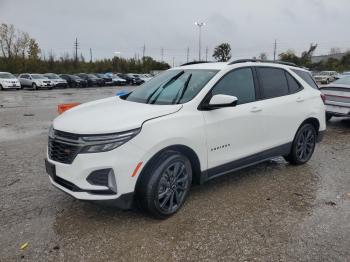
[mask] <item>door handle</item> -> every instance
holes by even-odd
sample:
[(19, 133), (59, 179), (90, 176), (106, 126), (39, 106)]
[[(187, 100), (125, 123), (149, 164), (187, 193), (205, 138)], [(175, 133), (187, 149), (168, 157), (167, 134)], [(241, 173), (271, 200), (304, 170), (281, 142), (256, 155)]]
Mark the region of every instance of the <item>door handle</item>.
[(250, 111), (256, 113), (254, 112), (258, 112), (262, 111), (262, 108), (255, 106), (253, 107), (252, 107)]
[(304, 98), (300, 97), (299, 97), (295, 100), (298, 102), (303, 102), (304, 100)]

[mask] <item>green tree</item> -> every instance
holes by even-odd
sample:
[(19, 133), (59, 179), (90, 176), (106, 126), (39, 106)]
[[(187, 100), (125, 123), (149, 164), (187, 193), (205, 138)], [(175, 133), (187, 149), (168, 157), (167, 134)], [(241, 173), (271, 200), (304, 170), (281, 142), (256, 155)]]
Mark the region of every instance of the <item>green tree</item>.
[(225, 62), (231, 59), (231, 48), (230, 44), (226, 43), (223, 43), (214, 48), (213, 58), (217, 61), (220, 62)]

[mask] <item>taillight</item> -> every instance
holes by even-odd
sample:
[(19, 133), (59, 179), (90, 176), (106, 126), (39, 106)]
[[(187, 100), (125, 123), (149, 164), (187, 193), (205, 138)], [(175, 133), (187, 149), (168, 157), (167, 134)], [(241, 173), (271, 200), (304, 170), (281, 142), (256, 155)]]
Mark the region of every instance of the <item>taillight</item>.
[(323, 94), (320, 95), (322, 100), (325, 105), (326, 102), (326, 96)]

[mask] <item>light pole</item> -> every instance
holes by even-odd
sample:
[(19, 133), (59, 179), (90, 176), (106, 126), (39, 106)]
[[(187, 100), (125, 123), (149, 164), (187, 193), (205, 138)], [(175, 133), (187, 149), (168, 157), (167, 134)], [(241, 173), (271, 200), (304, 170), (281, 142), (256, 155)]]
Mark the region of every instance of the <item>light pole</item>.
[(204, 22), (195, 22), (195, 25), (198, 26), (199, 30), (199, 61), (201, 61), (201, 31), (202, 27), (206, 25)]

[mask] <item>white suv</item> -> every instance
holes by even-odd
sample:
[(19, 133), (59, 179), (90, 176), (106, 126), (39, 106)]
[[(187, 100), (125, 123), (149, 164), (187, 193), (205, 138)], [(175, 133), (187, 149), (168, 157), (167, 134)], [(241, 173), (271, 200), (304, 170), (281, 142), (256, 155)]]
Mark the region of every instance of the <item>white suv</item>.
[(308, 71), (291, 65), (244, 60), (228, 63), (206, 63), (187, 65), (169, 70), (155, 77), (130, 93), (119, 97), (113, 97), (83, 104), (67, 111), (55, 119), (50, 129), (46, 165), (46, 169), (54, 186), (78, 199), (87, 200), (112, 200), (123, 208), (128, 208), (135, 202), (153, 216), (163, 218), (175, 213), (185, 201), (192, 183), (201, 183), (233, 171), (282, 155), (289, 163), (297, 165), (306, 163), (311, 157), (314, 151), (316, 142), (320, 141), (326, 128), (325, 119), (325, 106), (320, 92)]
[(10, 73), (6, 72), (0, 72), (0, 90), (9, 89), (14, 88), (18, 90), (21, 89), (21, 86), (19, 81), (15, 76)]

